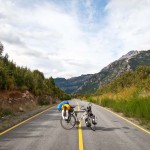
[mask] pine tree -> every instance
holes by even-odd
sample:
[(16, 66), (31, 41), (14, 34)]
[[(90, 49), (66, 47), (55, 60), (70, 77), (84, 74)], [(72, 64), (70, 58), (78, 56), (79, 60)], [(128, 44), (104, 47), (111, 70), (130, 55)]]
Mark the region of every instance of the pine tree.
[(1, 58), (4, 48), (2, 43), (0, 41), (0, 58)]

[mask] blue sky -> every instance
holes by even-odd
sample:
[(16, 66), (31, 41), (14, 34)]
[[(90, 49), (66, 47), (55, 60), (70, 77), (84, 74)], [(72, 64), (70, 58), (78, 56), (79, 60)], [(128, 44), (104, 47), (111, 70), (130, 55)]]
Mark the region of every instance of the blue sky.
[(5, 45), (5, 53), (9, 53), (9, 58), (14, 60), (18, 66), (26, 66), (33, 70), (38, 69), (44, 73), (46, 77), (64, 77), (68, 78), (81, 75), (81, 74), (96, 73), (100, 71), (104, 67), (113, 61), (114, 61), (131, 50), (146, 50), (150, 48), (150, 20), (149, 22), (150, 14), (150, 1), (144, 0), (69, 0), (4, 0), (0, 0), (1, 9), (0, 10), (0, 41)]
[(91, 32), (95, 31), (96, 33), (96, 29), (95, 27), (99, 25), (104, 25), (103, 22), (103, 18), (105, 17), (106, 13), (104, 9), (108, 2), (108, 0), (41, 0), (24, 0), (26, 1), (20, 0), (16, 0), (16, 3), (18, 3), (18, 5), (24, 9), (24, 8), (28, 9), (32, 9), (36, 7), (37, 5), (41, 5), (44, 3), (48, 3), (54, 5), (60, 9), (61, 10), (67, 13), (74, 13), (76, 14), (78, 19), (83, 25), (83, 30), (90, 32), (91, 30)]

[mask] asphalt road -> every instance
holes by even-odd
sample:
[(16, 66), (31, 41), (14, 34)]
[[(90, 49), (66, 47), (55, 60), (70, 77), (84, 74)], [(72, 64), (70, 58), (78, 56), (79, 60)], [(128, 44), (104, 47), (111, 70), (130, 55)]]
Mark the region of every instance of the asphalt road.
[[(76, 127), (71, 130), (66, 130), (61, 127), (60, 122), (61, 113), (56, 110), (56, 107), (53, 108), (23, 124), (8, 132), (0, 136), (0, 150), (79, 150), (78, 128)], [(82, 122), (82, 134), (84, 150), (150, 150), (150, 135), (135, 127), (124, 120), (105, 110), (96, 105), (93, 104), (93, 113), (97, 116), (98, 120), (97, 130), (93, 131), (85, 126), (84, 122)], [(75, 105), (79, 102), (79, 105), (83, 105), (87, 106), (87, 103), (82, 101), (77, 100), (73, 100), (70, 103)]]

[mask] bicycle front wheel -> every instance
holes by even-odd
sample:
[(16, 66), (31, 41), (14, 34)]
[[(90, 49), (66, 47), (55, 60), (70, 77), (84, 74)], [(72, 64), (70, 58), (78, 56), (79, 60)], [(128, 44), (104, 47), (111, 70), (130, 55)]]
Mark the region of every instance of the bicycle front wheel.
[(60, 121), (61, 125), (64, 129), (69, 130), (73, 128), (74, 127), (76, 123), (76, 119), (74, 115), (71, 115), (67, 118), (69, 119), (63, 119), (62, 116)]

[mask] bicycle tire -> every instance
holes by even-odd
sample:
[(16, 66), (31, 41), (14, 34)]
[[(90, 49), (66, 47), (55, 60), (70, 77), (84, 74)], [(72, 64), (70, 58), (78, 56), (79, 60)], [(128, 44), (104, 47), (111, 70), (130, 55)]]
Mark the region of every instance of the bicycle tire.
[(65, 129), (68, 130), (72, 129), (75, 125), (76, 124), (76, 120), (75, 116), (71, 114), (70, 117), (70, 121), (68, 120), (64, 120), (61, 116), (60, 122), (61, 126)]

